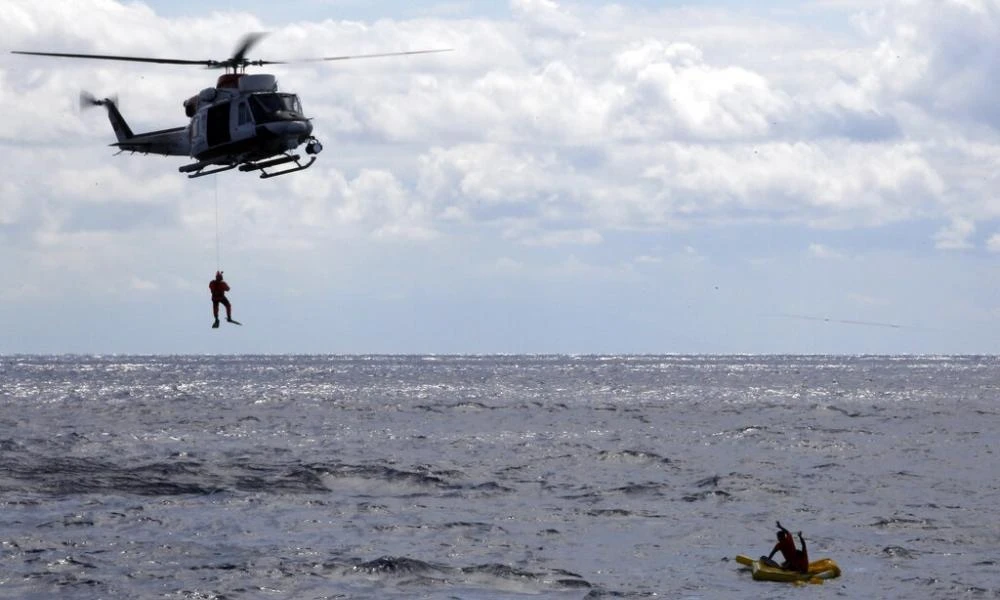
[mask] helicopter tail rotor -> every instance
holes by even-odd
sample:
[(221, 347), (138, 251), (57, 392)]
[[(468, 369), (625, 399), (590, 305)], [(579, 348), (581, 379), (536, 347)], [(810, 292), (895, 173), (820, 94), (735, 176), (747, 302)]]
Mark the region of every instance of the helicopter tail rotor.
[(79, 104), (81, 109), (86, 109), (90, 108), (94, 106), (98, 106), (102, 104), (92, 93), (85, 91), (81, 91), (79, 98)]
[(117, 96), (100, 99), (86, 91), (81, 91), (79, 99), (81, 111), (96, 106), (101, 106), (105, 107), (110, 121), (119, 143), (126, 142), (135, 136), (117, 107)]
[(113, 96), (109, 98), (99, 99), (91, 93), (86, 91), (81, 91), (79, 98), (80, 109), (87, 109), (94, 106), (117, 105), (117, 96)]

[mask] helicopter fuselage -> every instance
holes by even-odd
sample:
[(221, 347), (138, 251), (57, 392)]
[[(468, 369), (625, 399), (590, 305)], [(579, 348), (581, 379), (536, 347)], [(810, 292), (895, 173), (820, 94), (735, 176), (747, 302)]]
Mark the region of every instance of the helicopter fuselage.
[[(197, 161), (178, 169), (193, 178), (239, 167), (243, 171), (259, 170), (265, 178), (305, 169), (311, 165), (315, 157), (304, 163), (292, 152), (303, 143), (307, 143), (306, 152), (315, 156), (323, 147), (312, 135), (312, 123), (303, 113), (299, 99), (295, 94), (278, 92), (274, 75), (260, 74), (251, 75), (229, 73), (220, 77), (216, 87), (204, 89), (184, 102), (185, 114), (191, 119), (188, 126), (137, 134), (133, 134), (112, 99), (90, 100), (91, 103), (105, 106), (118, 141), (113, 145), (127, 151), (154, 154), (189, 156)], [(293, 162), (294, 167), (275, 172), (265, 169)]]
[[(312, 123), (304, 116), (297, 95), (278, 92), (276, 80), (272, 74), (245, 74), (246, 67), (273, 64), (286, 64), (290, 61), (252, 60), (246, 57), (249, 51), (266, 34), (258, 32), (245, 34), (238, 43), (232, 56), (224, 60), (202, 60), (62, 52), (10, 51), (14, 54), (54, 57), (197, 66), (226, 69), (214, 88), (207, 88), (184, 102), (185, 114), (191, 119), (187, 126), (137, 134), (133, 133), (118, 109), (116, 100), (109, 98), (99, 99), (85, 92), (80, 94), (81, 106), (99, 105), (105, 107), (118, 141), (112, 145), (126, 151), (150, 154), (189, 156), (197, 161), (180, 167), (179, 171), (193, 178), (239, 167), (240, 171), (261, 171), (261, 179), (302, 170), (312, 165), (323, 146), (312, 134)], [(323, 62), (447, 52), (450, 48), (336, 56), (295, 60), (290, 62)], [(293, 151), (304, 143), (306, 154), (313, 155), (304, 165)], [(296, 164), (280, 171), (266, 171), (290, 163)]]
[(233, 76), (229, 74), (220, 77), (218, 87), (208, 88), (184, 102), (186, 114), (192, 118), (187, 131), (190, 145), (189, 155), (197, 160), (224, 163), (243, 163), (260, 160), (291, 151), (310, 140), (313, 127), (309, 119), (304, 116), (299, 99), (295, 94), (278, 92), (274, 76), (262, 74)]

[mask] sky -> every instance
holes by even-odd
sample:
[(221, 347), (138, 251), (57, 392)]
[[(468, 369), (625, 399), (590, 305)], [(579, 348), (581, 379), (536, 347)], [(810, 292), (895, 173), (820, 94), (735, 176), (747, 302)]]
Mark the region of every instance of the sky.
[[(838, 0), (702, 1), (513, 0), (228, 2), (75, 0), (7, 0), (0, 14), (0, 276), (0, 354), (440, 353), (754, 353), (942, 354), (1000, 353), (1000, 0)], [(103, 110), (80, 110), (80, 90), (116, 98), (134, 132), (187, 125), (181, 102), (214, 82), (217, 73), (202, 68), (18, 56), (8, 50), (97, 53), (224, 60), (245, 32), (268, 32), (249, 57), (270, 60), (443, 48), (447, 53), (345, 62), (269, 66), (283, 91), (297, 93), (325, 150), (307, 171), (267, 180), (236, 171), (191, 180), (177, 171), (186, 158), (115, 154), (114, 136)], [(213, 328), (208, 281), (223, 268), (239, 326)]]

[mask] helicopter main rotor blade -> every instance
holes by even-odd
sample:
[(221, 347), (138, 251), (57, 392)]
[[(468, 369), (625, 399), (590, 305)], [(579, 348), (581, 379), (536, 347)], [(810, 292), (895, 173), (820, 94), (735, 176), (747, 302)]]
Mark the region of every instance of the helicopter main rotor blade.
[[(285, 61), (289, 63), (306, 62), (340, 61), (345, 60), (374, 58), (394, 56), (413, 55), (434, 53), (447, 52), (452, 51), (451, 47), (446, 49), (440, 49), (422, 50), (398, 52), (369, 54), (337, 56), (330, 57), (312, 58), (300, 59)], [(281, 64), (279, 63), (270, 63), (273, 64)]]
[(233, 56), (223, 61), (213, 60), (195, 60), (96, 54), (23, 51), (11, 51), (12, 54), (43, 56), (67, 58), (76, 58), (181, 65), (197, 65), (209, 68), (244, 68), (248, 66), (259, 66), (280, 64), (337, 61), (447, 52), (453, 49), (437, 49), (327, 57), (299, 59), (283, 61), (255, 60), (246, 59), (246, 53), (267, 34), (261, 33), (250, 33), (243, 37), (237, 47)]
[(122, 56), (118, 55), (107, 55), (72, 53), (32, 52), (34, 51), (11, 51), (12, 54), (31, 55), (70, 58), (81, 58), (151, 63), (166, 64), (191, 65), (202, 65), (208, 67), (218, 66), (218, 61), (206, 60), (192, 60), (143, 57)]
[(252, 32), (243, 36), (237, 46), (232, 57), (226, 61), (235, 64), (243, 64), (247, 62), (246, 53), (267, 34), (263, 32)]

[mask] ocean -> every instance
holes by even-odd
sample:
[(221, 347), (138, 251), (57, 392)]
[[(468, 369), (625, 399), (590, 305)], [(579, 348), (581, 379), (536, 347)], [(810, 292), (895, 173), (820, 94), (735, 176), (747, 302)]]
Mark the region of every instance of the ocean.
[[(908, 598), (1000, 598), (1000, 443), (1000, 358), (984, 356), (2, 356), (0, 361), (0, 598), (83, 598), (313, 599)], [(833, 558), (843, 570), (840, 578), (807, 587), (754, 581), (733, 557), (770, 553), (777, 520), (794, 532), (803, 531), (811, 559)]]

